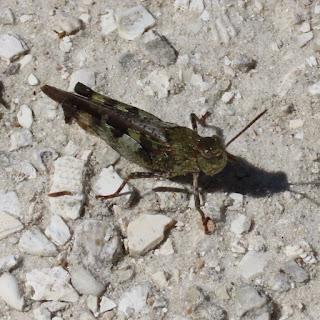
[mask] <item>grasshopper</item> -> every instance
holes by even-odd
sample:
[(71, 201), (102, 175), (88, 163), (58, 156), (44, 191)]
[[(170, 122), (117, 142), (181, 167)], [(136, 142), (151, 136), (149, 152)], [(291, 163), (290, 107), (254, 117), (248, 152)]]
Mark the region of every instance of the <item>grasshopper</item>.
[[(95, 197), (109, 199), (118, 196), (125, 185), (131, 179), (156, 177), (171, 178), (192, 173), (195, 206), (201, 215), (203, 227), (206, 234), (214, 230), (214, 222), (206, 216), (200, 206), (199, 187), (198, 182), (200, 171), (211, 176), (220, 172), (226, 165), (228, 159), (235, 159), (235, 157), (226, 151), (226, 147), (246, 130), (268, 110), (262, 112), (232, 139), (225, 146), (220, 137), (215, 135), (210, 137), (203, 137), (197, 134), (197, 122), (202, 123), (206, 116), (199, 119), (195, 114), (191, 114), (192, 129), (163, 121), (151, 114), (135, 107), (112, 99), (96, 92), (83, 84), (78, 82), (74, 88), (75, 94), (46, 85), (40, 89), (52, 99), (61, 104), (64, 111), (66, 123), (74, 119), (85, 130), (96, 134), (104, 140), (116, 151), (130, 161), (146, 168), (149, 172), (136, 172), (129, 174), (114, 194), (103, 196), (99, 194)], [(66, 191), (53, 196), (57, 196), (70, 193)]]

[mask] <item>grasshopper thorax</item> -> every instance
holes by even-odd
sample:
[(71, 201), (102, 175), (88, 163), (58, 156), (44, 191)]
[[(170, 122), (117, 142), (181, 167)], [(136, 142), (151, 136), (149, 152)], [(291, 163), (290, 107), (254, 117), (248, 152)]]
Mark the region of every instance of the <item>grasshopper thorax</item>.
[(226, 165), (227, 161), (227, 155), (225, 151), (224, 146), (221, 139), (217, 136), (213, 136), (211, 137), (202, 137), (200, 138), (196, 147), (196, 156), (197, 162), (199, 169), (208, 175), (214, 175), (221, 171)]

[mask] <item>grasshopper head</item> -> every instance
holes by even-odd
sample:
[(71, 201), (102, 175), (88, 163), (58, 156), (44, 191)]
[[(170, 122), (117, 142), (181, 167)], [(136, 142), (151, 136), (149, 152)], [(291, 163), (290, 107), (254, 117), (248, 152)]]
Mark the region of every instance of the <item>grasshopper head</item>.
[(196, 156), (199, 169), (208, 175), (214, 175), (221, 171), (225, 166), (227, 162), (227, 154), (221, 139), (217, 136), (213, 136), (211, 137), (202, 137), (199, 141), (196, 148), (197, 154)]

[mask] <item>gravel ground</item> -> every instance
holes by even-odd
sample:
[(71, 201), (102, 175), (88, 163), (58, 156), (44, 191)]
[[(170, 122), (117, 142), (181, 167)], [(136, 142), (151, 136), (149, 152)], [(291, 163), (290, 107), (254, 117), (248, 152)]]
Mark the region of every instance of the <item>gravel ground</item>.
[[(0, 4), (0, 70), (1, 74), (0, 143), (0, 319), (180, 319), (320, 319), (320, 291), (318, 253), (320, 249), (319, 225), (320, 79), (318, 62), (320, 49), (320, 4), (315, 1), (214, 0), (96, 1), (92, 0), (20, 1), (2, 0)], [(204, 212), (216, 222), (216, 230), (210, 235), (205, 235), (199, 223), (200, 217), (192, 203), (192, 186), (190, 176), (170, 180), (146, 179), (132, 181), (127, 191), (134, 192), (111, 200), (95, 199), (97, 193), (115, 190), (125, 176), (142, 169), (116, 153), (104, 141), (80, 128), (76, 123), (66, 124), (62, 108), (39, 89), (46, 84), (71, 91), (78, 80), (104, 94), (147, 111), (166, 121), (191, 128), (190, 113), (201, 116), (208, 111), (207, 127), (199, 129), (201, 135), (223, 134), (226, 143), (264, 109), (269, 111), (227, 149), (238, 157), (237, 166), (231, 163), (220, 173), (211, 177), (201, 175), (200, 184)], [(53, 198), (48, 197), (49, 192), (60, 192), (67, 189), (74, 193)]]

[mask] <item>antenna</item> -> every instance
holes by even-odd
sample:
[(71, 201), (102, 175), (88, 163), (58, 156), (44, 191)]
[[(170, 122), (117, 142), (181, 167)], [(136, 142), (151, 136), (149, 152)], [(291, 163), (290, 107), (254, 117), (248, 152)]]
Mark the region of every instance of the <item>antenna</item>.
[(257, 116), (243, 129), (235, 136), (225, 145), (224, 150), (234, 141), (241, 135), (250, 127), (261, 117), (267, 112), (267, 109), (266, 109)]

